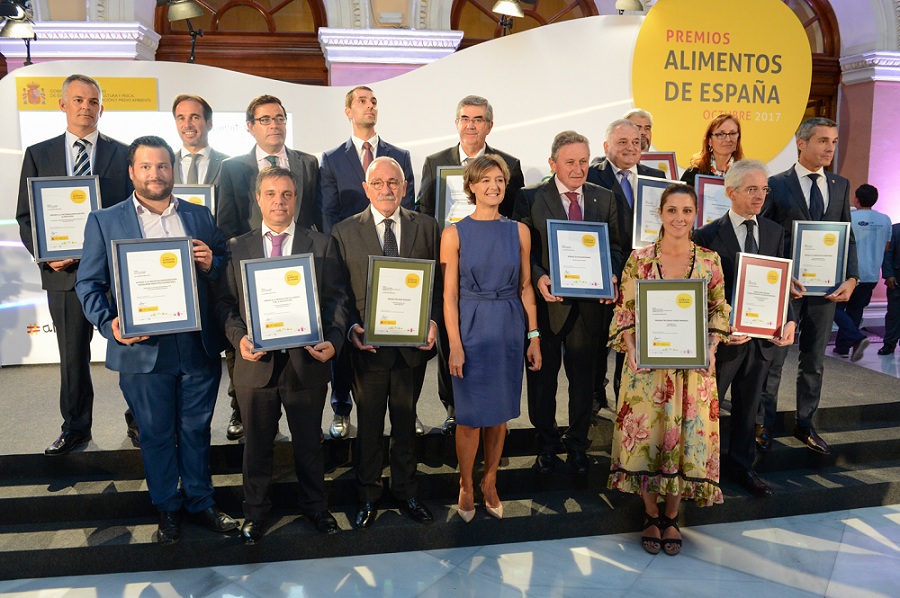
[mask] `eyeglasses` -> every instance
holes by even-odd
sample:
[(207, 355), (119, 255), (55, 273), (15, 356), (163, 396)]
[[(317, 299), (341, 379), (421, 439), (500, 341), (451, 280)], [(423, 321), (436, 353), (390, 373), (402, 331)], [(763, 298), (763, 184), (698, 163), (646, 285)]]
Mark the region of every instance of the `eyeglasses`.
[(728, 133), (724, 132), (712, 133), (711, 136), (721, 141), (727, 138), (730, 139), (736, 139), (740, 137), (740, 132), (730, 132)]
[(749, 195), (756, 195), (761, 191), (764, 195), (768, 195), (770, 191), (770, 187), (767, 186), (763, 187), (750, 186), (742, 189)]
[(379, 191), (383, 188), (385, 184), (392, 190), (398, 189), (402, 181), (394, 179), (390, 179), (386, 181), (380, 179), (376, 179), (376, 180), (368, 182), (368, 186), (374, 190)]
[(279, 115), (274, 117), (267, 116), (251, 119), (251, 121), (254, 121), (264, 126), (268, 126), (274, 122), (279, 125), (284, 125), (288, 119), (284, 116)]
[(477, 126), (480, 126), (487, 122), (486, 118), (479, 116), (471, 118), (467, 116), (461, 116), (457, 118), (457, 122), (461, 123), (466, 126), (467, 126), (471, 123)]

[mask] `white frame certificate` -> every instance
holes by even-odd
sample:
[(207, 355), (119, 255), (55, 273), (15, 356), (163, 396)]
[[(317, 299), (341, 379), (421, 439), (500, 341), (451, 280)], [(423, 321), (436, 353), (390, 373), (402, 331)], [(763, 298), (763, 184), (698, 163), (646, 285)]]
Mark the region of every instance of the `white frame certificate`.
[(698, 204), (697, 227), (703, 226), (717, 220), (727, 213), (731, 206), (731, 201), (727, 196), (723, 177), (697, 174), (694, 185), (698, 198)]
[(363, 344), (375, 346), (418, 347), (427, 345), (427, 338), (430, 326), (432, 298), (435, 269), (435, 260), (429, 260), (369, 255)]
[(842, 284), (846, 277), (846, 272), (851, 224), (847, 222), (819, 221), (794, 221), (792, 231), (792, 245), (793, 275), (806, 289), (805, 296), (822, 296), (830, 294)]
[(735, 333), (758, 338), (771, 339), (779, 336), (787, 320), (793, 260), (740, 252), (736, 256), (734, 291), (732, 295), (733, 309), (731, 313), (732, 325)]
[(90, 212), (100, 208), (99, 176), (61, 176), (59, 177), (28, 177), (26, 181), (31, 219), (32, 236), (35, 261), (39, 263), (69, 259), (80, 259), (83, 247), (85, 223)]
[(657, 239), (662, 226), (659, 211), (660, 198), (664, 190), (672, 184), (684, 185), (684, 182), (639, 175), (634, 197), (633, 240), (633, 249), (641, 248), (654, 243)]
[(656, 369), (674, 368), (679, 369), (703, 369), (708, 367), (708, 352), (707, 348), (708, 330), (707, 279), (635, 280), (635, 332), (638, 367)]
[(180, 200), (186, 201), (198, 205), (205, 205), (212, 213), (214, 217), (216, 213), (216, 203), (215, 186), (211, 184), (176, 184), (173, 188), (172, 194)]
[(464, 179), (463, 175), (465, 167), (461, 165), (437, 166), (436, 187), (436, 208), (435, 213), (440, 229), (460, 221), (474, 212), (475, 204), (470, 204), (464, 190)]
[(615, 299), (615, 288), (612, 282), (612, 271), (608, 227), (607, 223), (601, 222), (558, 220), (552, 219), (547, 221), (547, 236), (548, 240), (551, 292), (554, 296), (587, 299)]

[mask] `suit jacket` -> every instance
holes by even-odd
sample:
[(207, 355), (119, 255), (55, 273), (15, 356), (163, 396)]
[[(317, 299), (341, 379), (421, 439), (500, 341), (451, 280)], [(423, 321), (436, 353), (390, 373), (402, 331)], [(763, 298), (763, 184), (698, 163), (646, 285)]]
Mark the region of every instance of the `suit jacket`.
[[(805, 221), (811, 219), (808, 207), (794, 167), (768, 178), (770, 190), (762, 210), (761, 215), (777, 222), (783, 226), (785, 232), (784, 243), (784, 255), (790, 257), (792, 253), (792, 237), (793, 221), (798, 220)], [(850, 185), (848, 180), (836, 174), (825, 171), (829, 194), (829, 200), (822, 221), (851, 222), (850, 212), (849, 191)], [(851, 226), (847, 259), (846, 278), (858, 276), (858, 268), (855, 239)]]
[(882, 274), (883, 278), (897, 277), (900, 273), (900, 223), (892, 224), (892, 232), (890, 241), (886, 250), (882, 266)]
[[(32, 235), (32, 222), (28, 198), (27, 177), (67, 176), (66, 147), (65, 134), (36, 144), (26, 149), (21, 172), (16, 218), (20, 228), (20, 237), (27, 250), (34, 256), (34, 243)], [(99, 176), (100, 202), (101, 207), (110, 207), (127, 198), (134, 190), (128, 171), (128, 147), (120, 142), (101, 133), (98, 138), (92, 169), (93, 174)], [(39, 264), (42, 281), (42, 287), (46, 290), (74, 290), (78, 266), (77, 262), (64, 271), (56, 272), (46, 263)]]
[[(427, 157), (423, 167), (416, 211), (435, 217), (436, 203), (436, 188), (437, 170), (438, 166), (460, 165), (459, 144), (450, 147)], [(500, 206), (500, 214), (511, 218), (514, 209), (517, 193), (524, 185), (524, 176), (518, 159), (504, 152), (491, 147), (486, 144), (484, 153), (498, 155), (506, 162), (510, 175), (504, 198)], [(437, 216), (438, 220), (443, 216)]]
[[(349, 327), (355, 324), (363, 325), (368, 277), (368, 259), (370, 255), (382, 256), (383, 251), (378, 239), (371, 210), (367, 208), (358, 214), (336, 224), (331, 233), (337, 243), (349, 282)], [(431, 320), (441, 323), (442, 318), (442, 281), (440, 273), (440, 232), (436, 221), (428, 216), (400, 207), (401, 228), (399, 254), (405, 258), (426, 259), (435, 260), (435, 277), (432, 295)], [(434, 355), (434, 350), (424, 351), (417, 348), (402, 348), (382, 347), (375, 353), (355, 351), (356, 366), (371, 370), (386, 370), (395, 367), (398, 351), (409, 367), (424, 365), (428, 359)]]
[[(361, 185), (365, 180), (365, 173), (353, 142), (350, 138), (347, 142), (323, 154), (319, 175), (318, 201), (321, 212), (322, 232), (329, 234), (336, 223), (360, 212), (369, 206), (369, 201)], [(375, 151), (375, 157), (391, 157), (400, 164), (407, 184), (406, 193), (400, 205), (411, 210), (415, 208), (415, 184), (409, 152), (387, 143), (380, 136)]]
[[(219, 185), (219, 193), (216, 218), (219, 227), (226, 239), (234, 238), (262, 225), (262, 217), (256, 200), (255, 185), (259, 170), (256, 158), (256, 146), (247, 154), (229, 158), (222, 163)], [(299, 179), (301, 185), (297, 190), (296, 222), (302, 227), (319, 230), (320, 226), (318, 211), (316, 205), (316, 191), (318, 175), (318, 161), (315, 156), (285, 147), (288, 157), (290, 169)]]
[[(594, 159), (591, 164), (588, 171), (587, 181), (609, 190), (615, 195), (621, 245), (624, 256), (628, 256), (633, 248), (633, 208), (629, 206), (616, 174), (616, 170), (606, 157)], [(665, 179), (667, 178), (664, 171), (638, 164), (637, 171), (639, 176), (648, 176)], [(633, 192), (636, 200), (637, 189), (635, 185)], [(624, 267), (624, 261), (620, 264)], [(616, 271), (619, 275), (621, 270)]]
[[(531, 234), (531, 254), (532, 280), (535, 287), (541, 277), (550, 274), (549, 246), (547, 236), (547, 219), (568, 219), (561, 201), (554, 176), (548, 181), (521, 189), (517, 196), (514, 219), (522, 222), (528, 226)], [(584, 210), (583, 217), (584, 221), (604, 222), (608, 223), (612, 271), (617, 274), (621, 269), (622, 255), (616, 203), (613, 194), (609, 190), (586, 182), (583, 186), (584, 200)], [(594, 334), (604, 333), (600, 329), (604, 321), (603, 312), (605, 306), (596, 300), (565, 299), (562, 303), (547, 304), (536, 289), (539, 325), (542, 329), (549, 330), (554, 334), (558, 333), (565, 323), (572, 308), (577, 305), (583, 318)]]
[[(229, 156), (212, 148), (210, 149), (209, 164), (204, 180), (200, 183), (218, 185), (220, 179), (222, 164)], [(181, 159), (185, 156), (186, 152), (183, 148), (177, 151), (176, 154), (174, 167), (176, 184), (184, 184), (186, 173), (182, 173)]]
[[(696, 230), (693, 235), (693, 242), (719, 254), (725, 283), (726, 302), (734, 308), (733, 297), (737, 259), (737, 253), (743, 250), (739, 243), (728, 213), (718, 219)], [(776, 222), (763, 217), (758, 216), (759, 254), (772, 257), (783, 257), (784, 239), (784, 228)], [(758, 344), (765, 359), (772, 359), (776, 345), (764, 340)], [(788, 321), (795, 321), (792, 304), (789, 300), (788, 305)]]
[[(291, 251), (292, 255), (313, 253), (323, 335), (323, 340), (331, 342), (339, 354), (344, 341), (347, 327), (346, 292), (343, 277), (343, 269), (335, 242), (331, 237), (315, 231), (296, 227)], [(247, 319), (241, 261), (266, 257), (260, 228), (229, 241), (225, 275), (219, 278), (219, 298), (216, 309), (228, 340), (238, 349), (241, 340), (247, 333)], [(303, 347), (288, 349), (290, 361), (305, 389), (327, 384), (331, 377), (331, 364), (317, 361)], [(272, 378), (275, 362), (273, 353), (268, 353), (256, 362), (244, 360), (237, 349), (233, 376), (239, 385), (260, 388), (266, 386)]]
[[(141, 228), (133, 203), (130, 199), (115, 206), (91, 213), (86, 224), (84, 248), (75, 288), (87, 318), (108, 341), (107, 346), (106, 367), (112, 370), (127, 373), (150, 373), (159, 359), (159, 336), (152, 336), (148, 340), (129, 345), (120, 344), (113, 338), (112, 321), (118, 314), (113, 272), (112, 240), (142, 238)], [(197, 270), (197, 285), (202, 329), (200, 335), (207, 356), (196, 356), (198, 360), (216, 357), (226, 346), (214, 313), (210, 287), (221, 274), (225, 265), (226, 245), (208, 208), (180, 200), (177, 207), (187, 236), (201, 240), (209, 246), (214, 255), (211, 269), (207, 273)]]

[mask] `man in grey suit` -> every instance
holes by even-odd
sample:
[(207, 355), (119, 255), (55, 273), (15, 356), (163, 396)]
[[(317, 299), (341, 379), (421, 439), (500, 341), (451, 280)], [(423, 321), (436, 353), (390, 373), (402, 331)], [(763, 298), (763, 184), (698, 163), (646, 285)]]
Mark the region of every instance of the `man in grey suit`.
[[(415, 209), (414, 180), (409, 152), (385, 142), (375, 131), (378, 113), (378, 101), (370, 87), (358, 86), (346, 93), (344, 113), (352, 125), (352, 136), (348, 141), (323, 154), (319, 177), (319, 190), (318, 197), (324, 233), (329, 235), (335, 224), (362, 211), (370, 204), (364, 191), (365, 171), (375, 158), (383, 156), (394, 158), (402, 167), (407, 186), (401, 205), (408, 209)], [(334, 415), (329, 434), (334, 438), (347, 437), (349, 430), (352, 401), (350, 395), (351, 382), (349, 349), (345, 348), (332, 363), (333, 371), (331, 405)]]
[[(614, 121), (608, 125), (604, 145), (605, 157), (597, 158), (593, 160), (588, 171), (587, 181), (611, 191), (615, 196), (617, 210), (618, 226), (623, 254), (622, 267), (633, 249), (633, 232), (634, 196), (637, 190), (637, 175), (666, 178), (661, 170), (645, 166), (640, 164), (642, 141), (641, 133), (637, 125), (627, 118), (622, 118)], [(594, 394), (597, 407), (604, 407), (609, 403), (604, 393), (607, 373), (608, 351), (602, 351), (595, 369)], [(616, 365), (613, 380), (614, 395), (613, 402), (613, 410), (617, 399), (625, 356), (622, 352), (616, 354)]]
[[(28, 177), (94, 175), (99, 177), (101, 207), (109, 207), (126, 199), (133, 189), (128, 173), (128, 147), (99, 132), (96, 126), (103, 113), (102, 94), (99, 84), (93, 79), (76, 73), (64, 81), (59, 106), (66, 116), (67, 128), (64, 134), (27, 148), (22, 166), (16, 215), (23, 244), (31, 254), (35, 254), (27, 181)], [(68, 259), (39, 264), (43, 289), (47, 291), (48, 306), (56, 332), (60, 357), (60, 409), (63, 420), (61, 435), (44, 451), (47, 456), (62, 455), (91, 440), (92, 410), (94, 394), (90, 371), (90, 344), (94, 329), (85, 317), (74, 288), (80, 260)], [(129, 435), (138, 434), (129, 427)], [(130, 413), (126, 413), (126, 420), (130, 420)]]
[[(536, 288), (543, 366), (540, 371), (526, 370), (529, 417), (537, 432), (539, 448), (536, 465), (540, 473), (552, 473), (558, 460), (556, 454), (563, 449), (567, 451), (569, 465), (574, 473), (586, 474), (589, 466), (586, 451), (590, 444), (588, 435), (593, 397), (592, 374), (600, 353), (604, 353), (608, 335), (611, 300), (564, 299), (551, 294), (549, 245), (547, 235), (547, 219), (579, 220), (608, 223), (610, 254), (614, 285), (621, 268), (622, 255), (615, 198), (610, 191), (586, 181), (590, 157), (589, 143), (586, 137), (574, 131), (562, 131), (553, 139), (549, 164), (555, 175), (548, 181), (521, 189), (517, 197), (514, 218), (529, 226), (532, 238), (531, 261), (533, 279)], [(569, 386), (569, 428), (561, 435), (556, 422), (556, 401), (559, 368), (564, 364)]]
[(377, 512), (376, 504), (382, 493), (381, 474), (383, 466), (383, 434), (385, 414), (389, 405), (391, 422), (390, 476), (391, 492), (401, 503), (401, 508), (418, 523), (429, 523), (434, 520), (426, 505), (417, 500), (415, 437), (415, 402), (437, 334), (436, 320), (442, 319), (442, 289), (440, 273), (436, 267), (427, 345), (422, 347), (375, 347), (362, 344), (368, 279), (369, 255), (424, 259), (439, 263), (440, 233), (434, 218), (399, 207), (406, 187), (401, 166), (393, 158), (381, 157), (373, 161), (367, 171), (365, 189), (371, 205), (358, 214), (337, 224), (332, 231), (346, 269), (350, 287), (349, 339), (352, 343), (353, 393), (358, 415), (358, 432), (354, 453), (360, 505), (354, 524), (358, 530), (374, 524)]
[[(795, 220), (851, 222), (848, 179), (824, 170), (832, 162), (838, 138), (836, 122), (816, 116), (803, 122), (797, 132), (798, 161), (792, 168), (769, 178), (770, 191), (761, 214), (781, 224), (785, 232), (785, 255), (792, 255), (792, 229)], [(799, 360), (796, 386), (797, 420), (792, 434), (814, 452), (826, 454), (830, 452), (828, 445), (815, 430), (813, 420), (820, 399), (824, 369), (824, 355), (831, 332), (836, 302), (844, 302), (849, 299), (859, 280), (855, 240), (851, 229), (847, 257), (845, 280), (831, 293), (825, 296), (804, 296), (805, 288), (796, 280), (793, 307), (798, 319), (799, 338)], [(788, 347), (778, 349), (769, 372), (757, 422), (757, 443), (764, 451), (769, 447), (777, 410), (777, 398), (782, 369)]]
[[(436, 192), (437, 169), (441, 166), (465, 165), (469, 159), (478, 157), (487, 153), (499, 156), (505, 161), (511, 175), (500, 208), (501, 215), (511, 217), (517, 192), (524, 186), (524, 177), (519, 160), (511, 155), (487, 145), (486, 138), (493, 127), (493, 109), (486, 98), (469, 94), (457, 104), (455, 121), (460, 143), (427, 157), (423, 167), (416, 211), (435, 217), (441, 223), (445, 214), (436, 214), (437, 203)], [(447, 417), (441, 429), (446, 434), (453, 433), (456, 424), (451, 377), (447, 363), (449, 352), (449, 342), (446, 331), (441, 326), (438, 348), (438, 390), (440, 399), (447, 410)]]
[(183, 145), (177, 152), (174, 167), (176, 184), (209, 184), (218, 185), (222, 163), (229, 156), (210, 147), (208, 139), (210, 129), (213, 127), (213, 110), (205, 99), (197, 95), (180, 94), (174, 99), (172, 111), (178, 133)]
[[(773, 495), (772, 489), (757, 475), (753, 468), (756, 455), (755, 424), (761, 393), (777, 347), (786, 347), (793, 343), (795, 324), (792, 310), (788, 310), (788, 321), (777, 337), (772, 339), (751, 338), (747, 335), (732, 334), (728, 342), (719, 343), (716, 353), (716, 380), (720, 401), (731, 387), (731, 413), (728, 457), (722, 470), (755, 496), (762, 497)], [(719, 254), (725, 281), (726, 301), (732, 306), (738, 252), (783, 258), (784, 244), (784, 230), (781, 225), (758, 215), (762, 208), (767, 193), (768, 173), (764, 163), (752, 160), (740, 160), (731, 166), (725, 176), (726, 193), (731, 200), (731, 209), (719, 219), (700, 228), (693, 235), (694, 242)]]

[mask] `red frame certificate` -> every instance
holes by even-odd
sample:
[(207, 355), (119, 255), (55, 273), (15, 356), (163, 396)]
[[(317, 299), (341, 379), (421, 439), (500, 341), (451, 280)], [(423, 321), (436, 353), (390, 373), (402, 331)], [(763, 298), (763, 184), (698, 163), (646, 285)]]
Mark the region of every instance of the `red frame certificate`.
[(671, 180), (679, 180), (676, 157), (674, 152), (646, 152), (641, 155), (640, 163), (645, 166), (661, 170), (665, 173), (667, 178)]
[(781, 330), (787, 319), (788, 307), (792, 268), (792, 260), (740, 252), (736, 260), (734, 291), (732, 298), (734, 305), (732, 316), (733, 333), (759, 338), (771, 339), (781, 335)]

